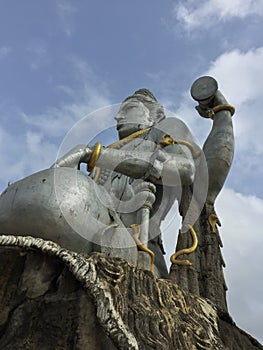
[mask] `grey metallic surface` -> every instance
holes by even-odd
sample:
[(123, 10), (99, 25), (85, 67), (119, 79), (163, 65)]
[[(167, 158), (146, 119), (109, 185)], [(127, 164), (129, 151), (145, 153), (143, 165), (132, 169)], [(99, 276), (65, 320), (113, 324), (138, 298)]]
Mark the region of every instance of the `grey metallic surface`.
[(191, 95), (193, 99), (199, 102), (199, 101), (203, 101), (209, 99), (214, 96), (217, 90), (218, 90), (218, 86), (217, 81), (213, 78), (209, 76), (204, 76), (199, 78), (192, 84), (191, 91)]
[(79, 171), (71, 168), (62, 167), (64, 168), (49, 169), (41, 171), (10, 185), (0, 196), (0, 228), (2, 233), (17, 234), (25, 234), (52, 240), (60, 244), (64, 247), (78, 252), (80, 251), (89, 252), (93, 250), (92, 243), (95, 235), (105, 228), (110, 222), (108, 211), (104, 204), (110, 200), (106, 192), (102, 193), (98, 186), (95, 188), (92, 180)]
[[(141, 241), (156, 245), (155, 252), (162, 259), (162, 248), (159, 242), (161, 224), (176, 199), (180, 202), (182, 187), (192, 185), (192, 193), (189, 205), (184, 209), (183, 224), (193, 225), (198, 219), (205, 202), (213, 208), (214, 202), (224, 183), (232, 162), (234, 146), (231, 116), (229, 110), (222, 110), (215, 114), (212, 129), (203, 147), (203, 153), (195, 143), (192, 136), (186, 125), (177, 118), (165, 118), (162, 106), (148, 93), (144, 90), (125, 100), (116, 118), (120, 137), (124, 136), (121, 132), (125, 122), (125, 136), (147, 127), (151, 127), (145, 134), (130, 140), (116, 149), (110, 148), (103, 149), (96, 163), (102, 170), (98, 184), (78, 169), (81, 162), (88, 163), (93, 150), (90, 146), (78, 145), (55, 163), (51, 168), (32, 175), (9, 186), (0, 197), (0, 229), (1, 233), (29, 235), (55, 241), (70, 250), (90, 252), (96, 249), (110, 255), (123, 257), (136, 265), (137, 250), (128, 228), (133, 224), (141, 224)], [(209, 98), (207, 104), (202, 100), (197, 109), (201, 116), (207, 118), (207, 111), (214, 106), (227, 103), (225, 98), (217, 89), (217, 82), (212, 77), (202, 77), (193, 83), (192, 94), (195, 99)], [(147, 180), (158, 187), (156, 194), (152, 196), (150, 205), (146, 205), (148, 193), (143, 190), (136, 193), (136, 179)], [(177, 143), (166, 145), (161, 149), (159, 144), (165, 134), (176, 140), (180, 140), (191, 145), (192, 151), (185, 145)], [(192, 156), (197, 152), (199, 157)], [(137, 123), (141, 120), (142, 124)]]

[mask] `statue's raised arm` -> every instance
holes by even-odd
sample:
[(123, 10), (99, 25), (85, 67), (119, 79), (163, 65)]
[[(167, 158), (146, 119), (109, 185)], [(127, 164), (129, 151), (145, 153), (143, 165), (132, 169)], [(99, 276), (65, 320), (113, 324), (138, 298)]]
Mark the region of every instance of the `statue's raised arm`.
[(213, 207), (216, 198), (223, 186), (231, 166), (234, 152), (234, 142), (232, 118), (235, 111), (234, 107), (228, 103), (226, 99), (218, 89), (218, 85), (216, 80), (209, 76), (205, 76), (196, 80), (191, 87), (191, 96), (200, 103), (196, 108), (200, 115), (205, 118), (211, 118), (213, 121), (212, 129), (203, 146), (203, 150), (205, 155), (209, 176), (209, 181), (207, 199), (207, 205)]

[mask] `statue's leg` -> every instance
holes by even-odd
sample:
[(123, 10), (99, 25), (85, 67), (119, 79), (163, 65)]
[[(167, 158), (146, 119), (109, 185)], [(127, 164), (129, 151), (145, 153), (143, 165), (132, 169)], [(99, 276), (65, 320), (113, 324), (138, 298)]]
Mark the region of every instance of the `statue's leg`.
[(83, 251), (88, 252), (92, 251), (94, 236), (100, 231), (110, 224), (111, 220), (107, 206), (110, 206), (109, 198), (103, 193), (93, 181), (81, 172), (75, 169), (64, 167), (65, 168), (48, 169), (34, 174), (19, 181), (14, 183), (5, 190), (0, 197), (0, 234), (29, 235), (55, 241), (63, 247), (77, 251)]

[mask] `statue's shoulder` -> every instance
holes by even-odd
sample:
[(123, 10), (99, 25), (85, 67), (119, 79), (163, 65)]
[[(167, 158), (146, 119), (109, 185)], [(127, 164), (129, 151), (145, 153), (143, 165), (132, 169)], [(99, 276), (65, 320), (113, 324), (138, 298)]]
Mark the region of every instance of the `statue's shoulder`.
[(175, 128), (186, 128), (188, 131), (188, 128), (184, 122), (180, 119), (176, 117), (166, 117), (166, 118), (160, 121), (157, 125), (158, 127), (164, 131), (167, 131), (172, 130)]
[(157, 134), (167, 134), (176, 139), (180, 139), (188, 141), (193, 141), (193, 137), (189, 129), (185, 123), (180, 119), (176, 117), (167, 117), (160, 122), (155, 125), (154, 127), (155, 131), (153, 131)]

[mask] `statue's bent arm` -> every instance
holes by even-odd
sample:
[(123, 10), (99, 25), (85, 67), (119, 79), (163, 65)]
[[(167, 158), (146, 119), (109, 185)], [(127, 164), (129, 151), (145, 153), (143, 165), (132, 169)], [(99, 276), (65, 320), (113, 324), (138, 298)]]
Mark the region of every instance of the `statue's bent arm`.
[(133, 178), (140, 178), (149, 180), (155, 183), (161, 183), (170, 186), (175, 186), (181, 184), (190, 184), (193, 180), (195, 170), (194, 163), (191, 153), (185, 146), (179, 145), (170, 145), (161, 150), (161, 148), (154, 152), (142, 152), (108, 149), (103, 149), (99, 158), (95, 166), (112, 170)]
[[(162, 149), (157, 149), (156, 152), (119, 150), (107, 148), (102, 149), (101, 153), (96, 163), (96, 166), (112, 170), (133, 178), (137, 179), (139, 178), (149, 180), (155, 183), (161, 183), (170, 186), (175, 186), (181, 184), (185, 185), (192, 183), (195, 171), (194, 162), (191, 153), (188, 148), (182, 145), (170, 145)], [(64, 156), (57, 160), (51, 167), (64, 167), (79, 168), (79, 163), (89, 163), (90, 157), (93, 149), (85, 145), (79, 145), (75, 147)]]

